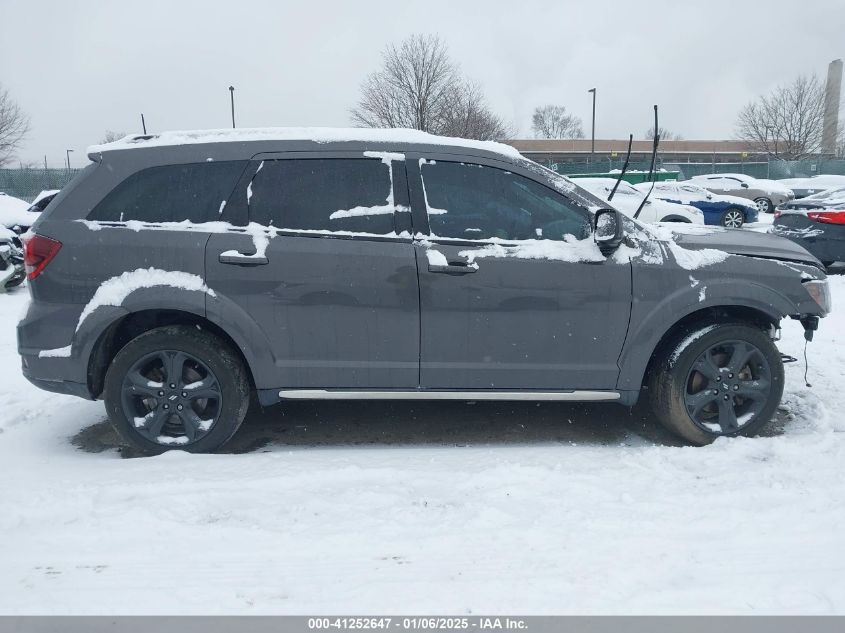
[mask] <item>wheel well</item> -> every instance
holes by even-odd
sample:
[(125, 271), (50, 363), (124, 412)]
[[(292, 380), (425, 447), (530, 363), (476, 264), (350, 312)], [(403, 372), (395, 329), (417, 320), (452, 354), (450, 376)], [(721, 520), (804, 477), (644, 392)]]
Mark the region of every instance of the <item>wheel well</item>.
[(88, 385), (90, 393), (96, 398), (102, 393), (106, 372), (115, 355), (130, 341), (143, 333), (158, 327), (169, 325), (183, 325), (192, 326), (209, 331), (225, 342), (238, 355), (246, 370), (251, 389), (255, 388), (251, 369), (241, 349), (229, 335), (221, 328), (205, 318), (192, 313), (176, 310), (145, 310), (129, 314), (111, 324), (100, 336), (95, 344), (88, 363)]
[(727, 323), (741, 323), (756, 326), (764, 330), (777, 325), (779, 321), (762, 311), (745, 306), (712, 306), (691, 313), (677, 322), (663, 335), (653, 351), (643, 377), (643, 384), (645, 383), (654, 364), (658, 363), (666, 346), (671, 345), (681, 334), (689, 331), (699, 325), (707, 325)]
[(682, 216), (670, 215), (664, 217), (659, 221), (664, 222), (687, 223), (691, 223), (691, 220)]

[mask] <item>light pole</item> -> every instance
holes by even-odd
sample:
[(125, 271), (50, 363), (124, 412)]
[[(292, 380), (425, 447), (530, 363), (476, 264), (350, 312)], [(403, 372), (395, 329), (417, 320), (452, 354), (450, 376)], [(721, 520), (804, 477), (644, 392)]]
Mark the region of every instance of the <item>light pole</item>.
[(229, 87), (231, 104), (231, 108), (232, 126), (233, 130), (236, 127), (235, 122), (234, 99), (234, 92), (235, 88), (230, 85)]
[(70, 159), (69, 154), (73, 152), (75, 150), (71, 149), (66, 149), (66, 153), (67, 169), (70, 170)]
[(587, 91), (592, 94), (592, 117), (591, 140), (591, 149), (590, 158), (591, 164), (594, 160), (595, 146), (595, 120), (596, 98), (596, 88), (592, 88)]

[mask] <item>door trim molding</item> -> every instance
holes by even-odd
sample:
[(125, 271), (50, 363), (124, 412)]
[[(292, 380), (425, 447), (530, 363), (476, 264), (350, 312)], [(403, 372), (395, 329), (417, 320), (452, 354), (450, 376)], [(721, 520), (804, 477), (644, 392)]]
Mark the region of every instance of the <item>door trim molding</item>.
[(476, 391), (454, 390), (450, 391), (434, 390), (395, 390), (379, 391), (359, 390), (283, 389), (278, 392), (280, 399), (345, 400), (349, 399), (374, 400), (465, 400), (534, 401), (613, 401), (621, 399), (620, 393), (613, 391), (572, 390), (566, 391)]

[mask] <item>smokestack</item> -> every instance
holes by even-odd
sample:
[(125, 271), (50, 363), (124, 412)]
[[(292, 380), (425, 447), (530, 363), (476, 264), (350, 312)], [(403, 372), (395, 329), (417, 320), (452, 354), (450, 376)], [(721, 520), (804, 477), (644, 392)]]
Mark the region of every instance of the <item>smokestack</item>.
[(823, 151), (831, 154), (835, 153), (838, 133), (838, 122), (841, 99), (841, 86), (843, 70), (843, 63), (841, 59), (836, 59), (829, 64), (825, 95), (825, 105), (823, 125)]

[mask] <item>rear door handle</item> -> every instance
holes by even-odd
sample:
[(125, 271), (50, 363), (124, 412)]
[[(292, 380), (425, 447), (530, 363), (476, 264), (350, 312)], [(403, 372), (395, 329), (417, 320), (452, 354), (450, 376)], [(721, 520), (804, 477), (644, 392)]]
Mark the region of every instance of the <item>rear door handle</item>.
[(249, 255), (233, 251), (227, 251), (220, 254), (218, 259), (220, 263), (225, 264), (245, 266), (251, 266), (266, 265), (269, 261), (266, 256), (253, 255)]
[(461, 275), (478, 272), (478, 265), (474, 262), (468, 262), (464, 263), (451, 263), (446, 265), (434, 264), (429, 264), (428, 268), (429, 272), (454, 275)]

